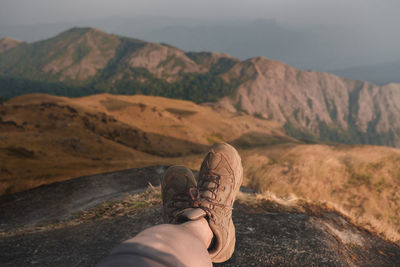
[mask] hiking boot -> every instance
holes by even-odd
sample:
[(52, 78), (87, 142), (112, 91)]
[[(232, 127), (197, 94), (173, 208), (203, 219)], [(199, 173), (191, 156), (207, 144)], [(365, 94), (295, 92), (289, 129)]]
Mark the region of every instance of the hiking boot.
[(161, 187), (163, 207), (163, 219), (164, 223), (180, 223), (180, 214), (187, 209), (192, 207), (193, 201), (189, 192), (190, 188), (195, 189), (197, 185), (195, 178), (191, 170), (183, 166), (170, 166), (165, 172), (161, 180)]
[(243, 170), (240, 156), (236, 150), (231, 145), (224, 143), (217, 143), (212, 146), (208, 152), (201, 166), (198, 182), (198, 195), (194, 197), (193, 207), (202, 209), (206, 214), (206, 218), (214, 235), (214, 239), (208, 250), (213, 262), (223, 262), (229, 259), (232, 255), (234, 251), (236, 238), (235, 237), (235, 228), (232, 219), (232, 209), (235, 198), (240, 188), (243, 178)]

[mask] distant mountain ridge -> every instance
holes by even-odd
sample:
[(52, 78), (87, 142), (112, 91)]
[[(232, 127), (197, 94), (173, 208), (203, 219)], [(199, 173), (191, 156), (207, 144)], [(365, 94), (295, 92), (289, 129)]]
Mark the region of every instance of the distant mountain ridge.
[(289, 133), (295, 137), (308, 139), (317, 136), (321, 140), (348, 143), (375, 144), (381, 145), (400, 146), (400, 84), (390, 84), (382, 86), (378, 86), (367, 82), (344, 79), (332, 74), (298, 70), (277, 61), (273, 61), (260, 57), (248, 60), (235, 65), (231, 70), (223, 75), (228, 79), (239, 75), (248, 77), (245, 82), (241, 83), (233, 97), (226, 97), (220, 101), (220, 104), (230, 110), (237, 108), (244, 110), (251, 114), (260, 114), (265, 117), (281, 122)]
[[(237, 60), (224, 54), (204, 53), (186, 53), (172, 46), (154, 43), (150, 43), (135, 39), (121, 37), (103, 32), (92, 28), (73, 28), (50, 39), (29, 44), (24, 43), (0, 54), (0, 95), (8, 97), (34, 92), (40, 92), (71, 96), (80, 96), (104, 92), (128, 94), (140, 93), (193, 100), (197, 102), (213, 101), (234, 91), (234, 84), (227, 84), (215, 74), (226, 69), (225, 65), (232, 66)], [(210, 89), (204, 93), (203, 87)]]
[(23, 43), (0, 53), (0, 96), (9, 97), (34, 92), (42, 92), (70, 96), (80, 96), (103, 92), (122, 94), (140, 94), (156, 95), (202, 102), (216, 102), (221, 106), (232, 111), (236, 110), (278, 121), (284, 126), (289, 134), (299, 138), (341, 142), (400, 146), (400, 84), (392, 84), (379, 86), (366, 82), (344, 79), (332, 74), (298, 70), (280, 62), (258, 57), (243, 61), (225, 54), (206, 52), (186, 52), (165, 44), (150, 43), (135, 39), (121, 37), (90, 28), (73, 28), (50, 39), (30, 44)]
[(390, 62), (386, 63), (380, 64), (354, 67), (335, 70), (331, 72), (341, 76), (346, 77), (352, 79), (363, 80), (382, 85), (391, 82), (400, 83), (400, 60)]

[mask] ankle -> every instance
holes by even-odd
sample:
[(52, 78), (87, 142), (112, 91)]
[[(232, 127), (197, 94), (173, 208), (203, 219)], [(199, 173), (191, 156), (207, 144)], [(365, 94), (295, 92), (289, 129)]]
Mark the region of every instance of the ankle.
[(198, 238), (205, 246), (207, 248), (209, 247), (213, 239), (214, 235), (206, 219), (204, 217), (197, 220), (193, 220), (186, 222), (180, 225), (183, 227)]

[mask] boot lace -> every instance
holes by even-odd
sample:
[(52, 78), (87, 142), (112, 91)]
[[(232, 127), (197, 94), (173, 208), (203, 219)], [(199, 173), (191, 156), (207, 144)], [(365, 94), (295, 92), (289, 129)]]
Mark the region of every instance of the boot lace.
[[(212, 173), (208, 173), (202, 177), (202, 183), (196, 188), (191, 188), (189, 191), (192, 201), (192, 207), (197, 208), (197, 207), (203, 209), (212, 218), (214, 217), (212, 211), (215, 207), (228, 208), (232, 209), (232, 208), (223, 204), (219, 203), (220, 199), (216, 198), (218, 197), (216, 190), (220, 187), (220, 182), (221, 176)], [(210, 192), (212, 196), (207, 196), (206, 192)]]
[(182, 193), (178, 194), (175, 194), (173, 198), (172, 198), (166, 203), (166, 207), (169, 209), (172, 209), (173, 211), (174, 212), (185, 206), (190, 206), (192, 202), (192, 199), (188, 197), (187, 193)]

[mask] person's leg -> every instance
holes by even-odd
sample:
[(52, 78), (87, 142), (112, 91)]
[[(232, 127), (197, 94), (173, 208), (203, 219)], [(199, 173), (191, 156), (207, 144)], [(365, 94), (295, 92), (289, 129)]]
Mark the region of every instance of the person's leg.
[(174, 166), (169, 168), (164, 175), (162, 181), (163, 219), (166, 224), (152, 227), (143, 231), (133, 238), (123, 243), (113, 250), (110, 256), (101, 262), (98, 266), (105, 267), (113, 266), (117, 267), (124, 266), (212, 266), (212, 262), (222, 262), (227, 260), (232, 256), (235, 246), (235, 230), (232, 219), (232, 209), (235, 198), (243, 179), (243, 170), (239, 154), (233, 147), (225, 143), (220, 143), (212, 146), (205, 158), (200, 170), (198, 187), (192, 172), (184, 166)]
[(213, 234), (205, 218), (184, 223), (179, 225), (165, 224), (151, 227), (141, 232), (133, 238), (128, 240), (116, 247), (106, 259), (97, 266), (157, 266), (153, 261), (157, 262), (162, 266), (213, 266), (207, 249), (211, 242)]
[(140, 233), (133, 239), (126, 241), (128, 243), (136, 242), (156, 249), (174, 256), (182, 263), (186, 266), (212, 266), (211, 260), (207, 249), (212, 241), (213, 234), (206, 220), (204, 218), (194, 221), (190, 221), (179, 225), (165, 224), (149, 228)]
[(110, 255), (97, 265), (99, 267), (107, 267), (114, 266), (118, 267), (127, 266), (213, 266), (207, 249), (210, 245), (213, 235), (208, 223), (204, 216), (205, 214), (202, 210), (191, 214), (190, 218), (182, 218), (181, 213), (191, 206), (190, 194), (188, 192), (190, 188), (196, 188), (197, 185), (194, 177), (190, 170), (182, 166), (173, 166), (166, 171), (162, 181), (163, 217), (164, 222), (169, 224), (163, 224), (145, 229), (133, 238), (122, 243), (113, 250)]

